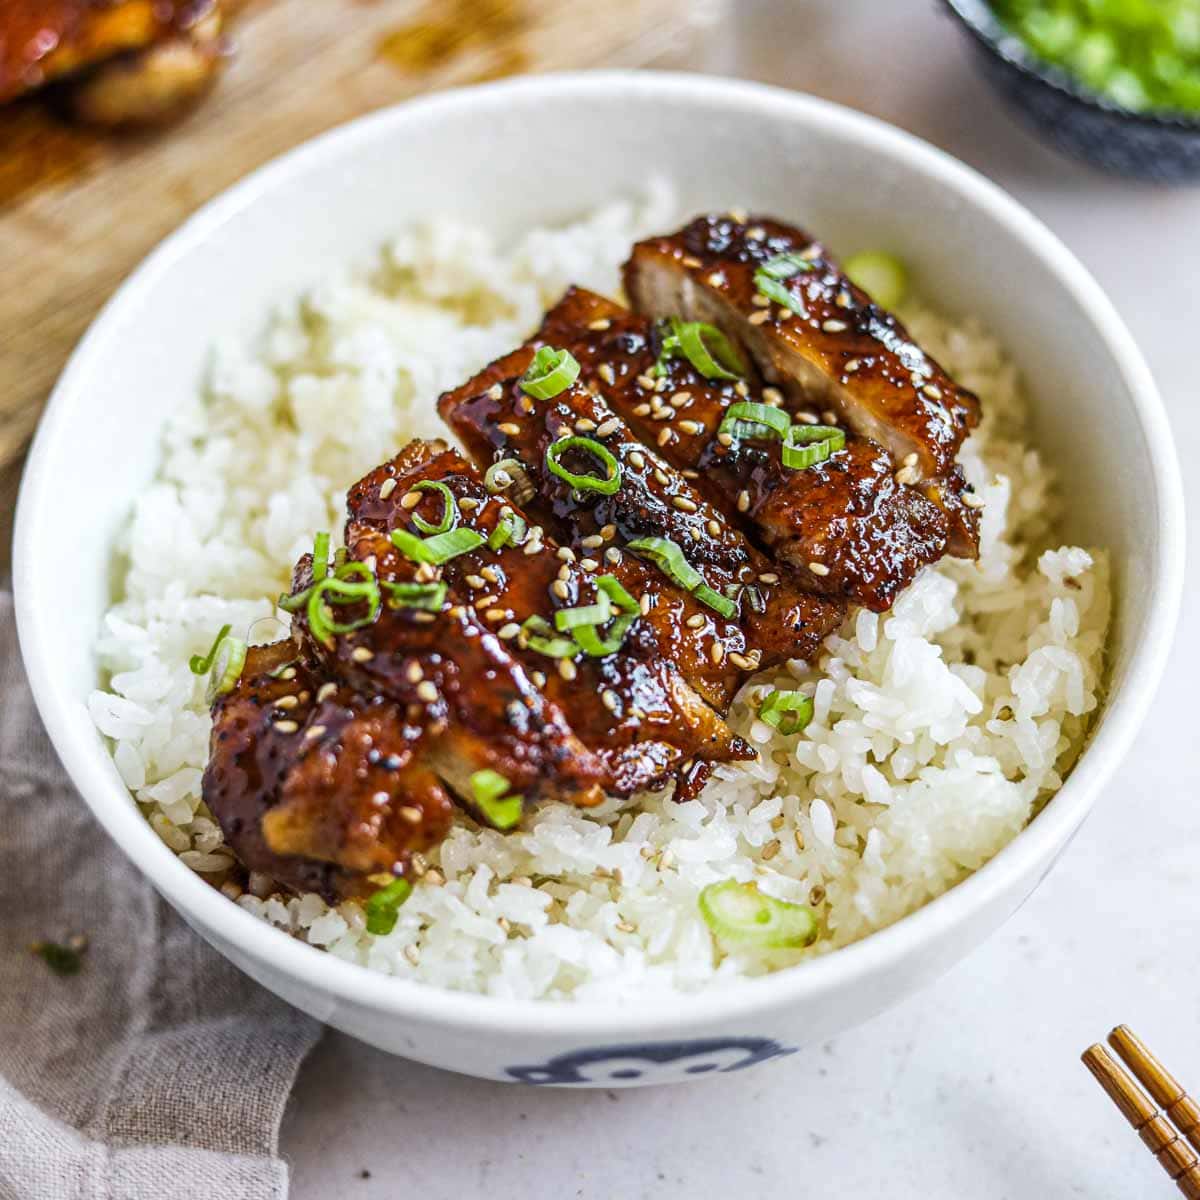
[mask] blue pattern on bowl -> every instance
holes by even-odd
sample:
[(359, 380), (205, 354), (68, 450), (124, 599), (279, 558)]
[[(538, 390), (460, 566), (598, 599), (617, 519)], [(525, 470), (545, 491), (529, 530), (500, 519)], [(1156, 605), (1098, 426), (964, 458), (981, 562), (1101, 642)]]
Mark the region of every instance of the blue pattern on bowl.
[(533, 1085), (585, 1086), (657, 1083), (715, 1073), (739, 1070), (767, 1061), (795, 1053), (795, 1049), (766, 1038), (744, 1037), (708, 1039), (611, 1046), (574, 1051), (558, 1055), (542, 1065), (509, 1067), (505, 1072), (514, 1079)]
[(1132, 112), (1086, 90), (1068, 74), (1037, 59), (1019, 38), (1001, 25), (986, 0), (943, 0), (944, 4), (971, 37), (980, 66), (992, 86), (1037, 134), (1064, 152), (1113, 173), (1160, 182), (1175, 183), (1200, 180), (1200, 119), (1181, 114)]

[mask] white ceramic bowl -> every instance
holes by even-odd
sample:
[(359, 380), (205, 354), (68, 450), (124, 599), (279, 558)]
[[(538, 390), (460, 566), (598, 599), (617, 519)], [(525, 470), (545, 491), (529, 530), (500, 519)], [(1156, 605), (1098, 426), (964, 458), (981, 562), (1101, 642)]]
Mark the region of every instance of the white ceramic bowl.
[[(1158, 681), (1174, 626), (1182, 578), (1182, 498), (1170, 433), (1151, 376), (1125, 328), (1092, 278), (1039, 222), (986, 180), (926, 145), (866, 117), (793, 93), (702, 77), (618, 73), (534, 78), (445, 94), (373, 115), (322, 137), (251, 176), (193, 217), (135, 272), (92, 326), (56, 387), (25, 472), (16, 535), (17, 611), (21, 642), (37, 701), (57, 751), (100, 823), (192, 927), (256, 980), (320, 1019), (398, 1055), (489, 1078), (584, 1084), (654, 1082), (749, 1065), (827, 1037), (883, 1009), (952, 965), (1014, 911), (1061, 853), (1130, 742)], [(86, 712), (85, 699), (98, 680), (92, 646), (111, 588), (110, 545), (157, 466), (162, 423), (196, 385), (212, 340), (255, 330), (273, 303), (292, 296), (346, 260), (363, 260), (403, 223), (440, 211), (506, 232), (573, 216), (638, 187), (655, 171), (674, 178), (688, 210), (740, 204), (798, 220), (845, 253), (871, 245), (893, 248), (919, 267), (919, 287), (949, 313), (977, 313), (1015, 353), (1036, 399), (1036, 438), (1062, 476), (1071, 503), (1069, 537), (1112, 550), (1119, 598), (1111, 640), (1109, 692), (1089, 746), (1063, 789), (1031, 826), (981, 871), (918, 913), (848, 949), (732, 990), (627, 1008), (508, 1001), (444, 992), (368, 972), (293, 940), (232, 904), (183, 866), (140, 817)]]

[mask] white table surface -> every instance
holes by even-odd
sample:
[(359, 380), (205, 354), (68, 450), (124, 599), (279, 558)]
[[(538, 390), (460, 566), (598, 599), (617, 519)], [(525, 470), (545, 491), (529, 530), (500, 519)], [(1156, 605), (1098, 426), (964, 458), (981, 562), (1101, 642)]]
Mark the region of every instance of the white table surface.
[[(304, 1066), (281, 1137), (297, 1200), (576, 1197), (786, 1198), (867, 1196), (1035, 1200), (1054, 1197), (1165, 1197), (1177, 1194), (1079, 1063), (1080, 1052), (1120, 1020), (1129, 1023), (1200, 1090), (1200, 822), (1195, 685), (1200, 659), (1197, 601), (1188, 600), (1170, 671), (1136, 747), (1065, 858), (1025, 907), (1001, 932), (936, 985), (858, 1030), (772, 1066), (684, 1088), (592, 1092), (522, 1089), (458, 1077), (393, 1059), (331, 1031)], [(1169, 190), (1111, 179), (1055, 156), (1011, 122), (976, 76), (956, 31), (931, 0), (735, 0), (739, 22), (708, 65), (813, 92), (880, 116), (939, 145), (995, 179), (1046, 221), (1098, 276), (1144, 348), (1168, 403), (1187, 480), (1193, 569), (1200, 558), (1200, 381), (1196, 367), (1200, 342), (1200, 190)]]

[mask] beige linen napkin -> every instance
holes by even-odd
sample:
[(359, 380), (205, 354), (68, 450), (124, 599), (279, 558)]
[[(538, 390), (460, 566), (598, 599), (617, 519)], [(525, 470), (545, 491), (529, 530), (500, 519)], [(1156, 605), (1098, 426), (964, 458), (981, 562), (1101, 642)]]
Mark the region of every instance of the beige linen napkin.
[[(281, 1200), (287, 1193), (287, 1167), (277, 1156), (279, 1122), (299, 1065), (320, 1034), (320, 1025), (289, 1008), (236, 971), (183, 924), (93, 820), (65, 777), (36, 715), (17, 652), (11, 595), (0, 591), (0, 1200)], [(41, 939), (61, 942), (74, 934), (85, 934), (89, 943), (78, 974), (58, 975), (28, 947)]]

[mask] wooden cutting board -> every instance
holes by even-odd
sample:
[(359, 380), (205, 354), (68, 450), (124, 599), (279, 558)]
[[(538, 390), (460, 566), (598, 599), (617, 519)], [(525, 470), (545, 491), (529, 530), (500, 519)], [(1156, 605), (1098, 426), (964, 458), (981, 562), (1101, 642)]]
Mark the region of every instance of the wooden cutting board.
[(23, 451), (48, 392), (77, 340), (103, 302), (150, 248), (199, 205), (266, 160), (337, 123), (428, 90), (519, 73), (610, 65), (641, 65), (688, 35), (689, 0), (605, 0), (600, 5), (571, 0), (251, 0), (232, 23), (233, 57), (214, 91), (186, 118), (162, 132), (136, 136), (101, 136), (58, 121), (39, 100), (0, 108), (0, 480), (0, 506), (11, 508), (13, 462)]

